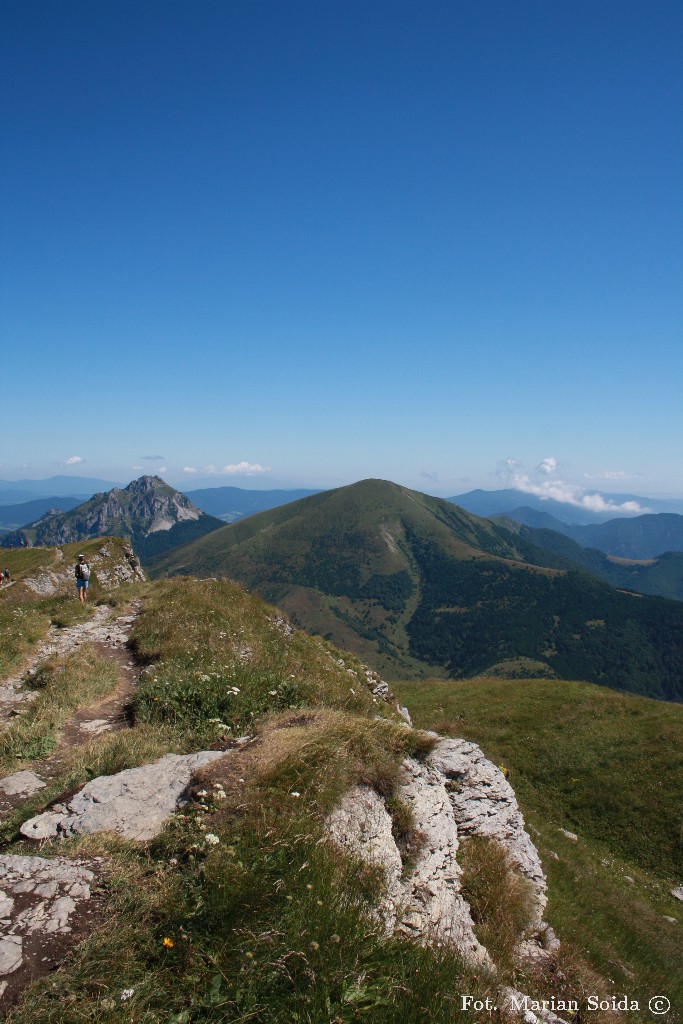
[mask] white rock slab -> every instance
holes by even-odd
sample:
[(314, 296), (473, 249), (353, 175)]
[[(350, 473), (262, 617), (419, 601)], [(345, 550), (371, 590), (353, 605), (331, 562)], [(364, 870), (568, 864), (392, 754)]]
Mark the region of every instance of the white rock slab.
[(224, 751), (204, 751), (188, 755), (169, 754), (154, 763), (123, 771), (113, 776), (103, 776), (91, 781), (66, 804), (34, 817), (23, 824), (20, 830), (23, 835), (34, 840), (61, 838), (109, 830), (132, 840), (149, 840), (158, 834), (164, 823), (176, 810), (195, 771), (212, 760), (225, 756)]
[(112, 722), (106, 719), (93, 719), (88, 721), (84, 722), (79, 725), (79, 730), (86, 733), (97, 735), (112, 729)]
[(37, 774), (29, 770), (23, 770), (0, 780), (0, 791), (6, 795), (10, 796), (15, 795), (26, 797), (31, 795), (43, 788), (47, 785)]

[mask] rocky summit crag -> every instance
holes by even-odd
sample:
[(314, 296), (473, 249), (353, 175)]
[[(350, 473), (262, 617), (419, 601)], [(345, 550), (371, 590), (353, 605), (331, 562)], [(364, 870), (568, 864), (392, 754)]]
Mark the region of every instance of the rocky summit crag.
[(107, 492), (95, 494), (91, 499), (66, 512), (51, 510), (33, 523), (4, 537), (2, 544), (19, 546), (24, 540), (35, 546), (56, 546), (97, 537), (122, 536), (131, 540), (140, 558), (145, 561), (151, 557), (193, 540), (223, 525), (219, 520), (201, 511), (185, 495), (168, 485), (159, 476), (143, 476), (122, 488), (114, 488)]

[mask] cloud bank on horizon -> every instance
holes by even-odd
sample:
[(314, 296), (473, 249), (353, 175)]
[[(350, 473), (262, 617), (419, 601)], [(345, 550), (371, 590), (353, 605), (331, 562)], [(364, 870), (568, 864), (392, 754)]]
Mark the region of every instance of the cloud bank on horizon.
[[(553, 455), (541, 460), (532, 473), (524, 471), (521, 463), (513, 458), (506, 458), (499, 463), (497, 471), (499, 478), (512, 488), (548, 501), (564, 503), (596, 513), (609, 513), (644, 514), (652, 510), (633, 500), (628, 500), (621, 502), (614, 501), (598, 492), (566, 480), (557, 459)], [(607, 480), (624, 480), (628, 475), (622, 471), (608, 471), (600, 475)]]
[[(270, 472), (272, 468), (263, 466), (257, 463), (253, 463), (243, 460), (238, 463), (228, 464), (220, 467), (210, 464), (202, 467), (202, 472), (210, 476), (232, 476), (236, 475), (253, 476)], [(182, 471), (186, 474), (193, 475), (200, 471), (195, 466), (184, 466)]]

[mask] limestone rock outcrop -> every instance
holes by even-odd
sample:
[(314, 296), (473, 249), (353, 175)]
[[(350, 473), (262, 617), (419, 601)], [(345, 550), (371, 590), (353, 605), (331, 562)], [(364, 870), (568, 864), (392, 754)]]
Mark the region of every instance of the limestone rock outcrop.
[(507, 851), (511, 860), (531, 883), (535, 899), (535, 925), (540, 927), (547, 900), (546, 893), (546, 881), (539, 855), (528, 833), (512, 787), (501, 770), (488, 759), (477, 745), (466, 740), (444, 738), (439, 740), (428, 762), (441, 774), (445, 781), (459, 834), (485, 836), (497, 840)]
[(524, 960), (541, 960), (555, 952), (559, 942), (542, 919), (546, 903), (546, 882), (539, 855), (527, 831), (513, 790), (501, 770), (486, 758), (478, 746), (467, 741), (436, 738), (436, 745), (425, 764), (411, 758), (404, 760), (396, 797), (410, 809), (419, 837), (418, 855), (405, 864), (393, 833), (391, 813), (382, 797), (366, 786), (353, 786), (327, 820), (331, 841), (383, 869), (386, 887), (378, 912), (389, 932), (399, 930), (425, 942), (437, 939), (456, 947), (469, 961), (494, 970), (487, 952), (476, 938), (469, 907), (460, 890), (461, 869), (457, 860), (459, 837), (478, 835), (492, 838), (505, 848), (512, 862), (529, 881), (533, 897), (533, 918), (527, 935), (521, 937), (519, 953)]

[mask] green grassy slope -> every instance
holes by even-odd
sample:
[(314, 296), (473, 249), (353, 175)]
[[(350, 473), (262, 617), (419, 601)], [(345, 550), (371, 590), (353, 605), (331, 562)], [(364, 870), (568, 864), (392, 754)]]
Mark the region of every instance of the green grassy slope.
[(531, 544), (523, 537), (439, 499), (383, 481), (370, 480), (308, 498), (231, 525), (151, 563), (152, 574), (190, 573), (202, 576), (229, 575), (285, 609), (298, 624), (358, 653), (381, 671), (405, 678), (441, 673), (459, 678), (484, 671), (517, 672), (520, 657), (536, 665), (535, 674), (584, 679), (665, 699), (683, 700), (683, 606), (653, 599), (634, 600), (579, 570), (567, 570), (568, 562)]
[[(499, 1014), (460, 1012), (460, 993), (489, 996), (498, 982), (466, 967), (451, 949), (418, 946), (403, 935), (387, 938), (374, 913), (382, 886), (376, 873), (326, 843), (324, 819), (346, 788), (361, 781), (390, 796), (404, 755), (425, 756), (429, 738), (398, 723), (394, 708), (373, 696), (363, 664), (323, 640), (293, 631), (280, 613), (229, 581), (180, 578), (134, 585), (142, 604), (132, 640), (144, 667), (134, 700), (134, 728), (99, 736), (70, 751), (46, 788), (17, 810), (0, 830), (5, 852), (35, 854), (35, 846), (16, 842), (18, 824), (90, 778), (153, 760), (165, 753), (228, 745), (244, 732), (257, 738), (202, 771), (189, 803), (156, 840), (142, 845), (101, 834), (41, 846), (41, 856), (100, 857), (102, 922), (52, 973), (31, 985), (8, 1013), (9, 1024), (246, 1022), (275, 1024), (370, 1021), (374, 1024), (506, 1024)], [(400, 685), (419, 722), (479, 739), (487, 753), (508, 766), (549, 875), (549, 914), (565, 945), (559, 962), (546, 972), (499, 974), (534, 997), (582, 998), (588, 993), (666, 994), (677, 1001), (682, 929), (663, 917), (682, 915), (667, 893), (679, 863), (673, 828), (681, 783), (682, 709), (577, 683), (478, 681)], [(108, 684), (102, 663), (79, 652), (43, 671), (38, 699), (7, 730), (8, 768), (31, 767), (30, 750), (15, 745), (42, 713), (67, 713), (76, 694), (91, 702)], [(6, 591), (0, 605), (35, 612), (48, 622), (56, 600), (33, 596), (20, 582)], [(55, 551), (13, 551), (16, 576), (55, 567)], [(491, 927), (506, 910), (504, 893), (489, 890)], [(59, 614), (86, 614), (72, 595), (59, 605)], [(590, 1014), (591, 1024), (609, 1024), (608, 1014)], [(559, 826), (578, 832), (576, 844), (562, 836)], [(628, 1015), (633, 1024), (651, 1019), (644, 1013)], [(71, 565), (76, 548), (57, 563)], [(90, 661), (98, 679), (84, 678)], [(109, 539), (112, 556), (121, 541)], [(0, 634), (0, 657), (8, 637)]]
[[(549, 879), (548, 919), (593, 965), (615, 981), (617, 990), (652, 995), (664, 992), (683, 1008), (683, 980), (679, 968), (683, 958), (683, 911), (669, 891), (683, 879), (683, 708), (576, 682), (537, 680), (512, 681), (481, 678), (462, 682), (398, 683), (394, 689), (409, 709), (416, 725), (475, 740), (495, 763), (506, 766), (527, 821), (531, 821)], [(558, 831), (563, 828), (579, 836), (574, 842)]]

